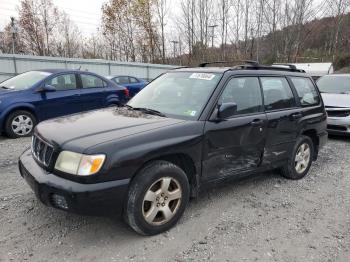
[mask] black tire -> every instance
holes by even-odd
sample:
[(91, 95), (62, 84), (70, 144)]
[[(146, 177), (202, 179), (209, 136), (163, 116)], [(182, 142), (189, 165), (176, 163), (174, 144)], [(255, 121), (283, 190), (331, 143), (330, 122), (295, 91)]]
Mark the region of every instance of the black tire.
[[(31, 136), (33, 132), (34, 128), (37, 123), (37, 121), (34, 115), (31, 113), (27, 111), (23, 110), (18, 110), (9, 114), (7, 118), (6, 117), (5, 127), (5, 131), (6, 135), (10, 138), (15, 138)], [(27, 131), (22, 134), (18, 133), (19, 132), (16, 133), (12, 125), (13, 120), (20, 116), (25, 116), (26, 118), (30, 118), (30, 120), (32, 124), (32, 126), (30, 130), (25, 130)]]
[[(313, 161), (314, 157), (314, 145), (312, 140), (310, 137), (302, 135), (297, 140), (287, 164), (281, 168), (281, 175), (286, 178), (289, 179), (296, 180), (304, 178), (308, 173)], [(307, 165), (305, 165), (306, 169), (302, 172), (297, 172), (296, 163), (296, 157), (300, 147), (305, 144), (309, 145), (310, 153), (309, 160)]]
[[(128, 193), (126, 206), (124, 212), (124, 216), (126, 223), (138, 233), (144, 235), (155, 235), (168, 230), (175, 225), (183, 214), (189, 200), (190, 190), (188, 179), (184, 171), (176, 165), (166, 161), (155, 161), (144, 167), (133, 180), (130, 186)], [(158, 181), (165, 178), (166, 179), (170, 178), (177, 182), (182, 193), (180, 201), (171, 219), (165, 223), (160, 225), (154, 225), (147, 222), (144, 216), (144, 204), (145, 206), (144, 198), (151, 187)], [(171, 201), (169, 199), (169, 207)]]

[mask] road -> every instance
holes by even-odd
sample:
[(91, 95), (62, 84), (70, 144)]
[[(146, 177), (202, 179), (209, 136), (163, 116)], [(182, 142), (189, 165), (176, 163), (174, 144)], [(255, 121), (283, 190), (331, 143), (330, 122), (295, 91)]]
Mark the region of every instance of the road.
[(201, 194), (199, 199), (191, 201), (184, 216), (176, 227), (168, 232), (154, 237), (143, 237), (136, 234), (117, 218), (95, 217), (84, 217), (67, 213), (47, 207), (38, 202), (28, 186), (20, 176), (17, 167), (17, 159), (20, 154), (30, 143), (30, 138), (14, 140), (0, 138), (0, 261), (192, 261), (350, 261), (350, 139), (340, 138), (332, 138), (305, 179), (298, 181), (285, 180), (275, 172), (260, 174), (238, 182), (231, 182)]

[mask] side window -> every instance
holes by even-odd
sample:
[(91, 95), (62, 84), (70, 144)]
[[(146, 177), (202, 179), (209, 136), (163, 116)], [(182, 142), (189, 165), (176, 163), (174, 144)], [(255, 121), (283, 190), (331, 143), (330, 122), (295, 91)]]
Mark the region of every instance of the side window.
[(259, 81), (257, 77), (240, 77), (238, 78), (233, 78), (229, 81), (224, 90), (219, 101), (221, 103), (233, 102), (237, 104), (237, 115), (242, 114), (248, 114), (255, 113), (263, 111), (261, 91), (259, 85)]
[(277, 110), (282, 109), (291, 108), (296, 106), (295, 99), (292, 91), (287, 80), (281, 77), (261, 77), (261, 81), (264, 94), (265, 110)]
[(130, 83), (135, 84), (135, 83), (139, 83), (139, 82), (136, 78), (132, 77), (129, 77)]
[(128, 84), (129, 82), (129, 77), (125, 76), (122, 76), (115, 78), (115, 82), (118, 84)]
[(53, 78), (47, 82), (48, 85), (52, 85), (53, 86), (59, 91), (65, 90), (76, 89), (77, 87), (76, 78), (75, 74), (67, 74), (63, 75), (60, 75), (56, 77)]
[(82, 74), (81, 75), (82, 84), (83, 88), (98, 88), (105, 87), (106, 85), (103, 80), (98, 77), (92, 75)]
[(320, 100), (318, 93), (314, 85), (310, 79), (301, 77), (291, 77), (291, 80), (298, 94), (299, 100), (302, 106), (310, 106), (319, 104)]

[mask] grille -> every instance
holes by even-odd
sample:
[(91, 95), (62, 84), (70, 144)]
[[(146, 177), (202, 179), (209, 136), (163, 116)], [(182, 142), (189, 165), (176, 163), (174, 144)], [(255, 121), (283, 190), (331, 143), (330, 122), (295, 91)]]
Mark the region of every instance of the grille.
[(343, 131), (347, 131), (347, 128), (344, 126), (331, 125), (327, 125), (327, 129), (332, 130)]
[(40, 163), (46, 167), (50, 167), (49, 166), (51, 162), (54, 151), (53, 146), (48, 143), (34, 134), (32, 138), (32, 153), (35, 159)]
[(327, 113), (329, 117), (346, 117), (350, 116), (350, 110), (338, 110), (334, 111), (330, 110), (327, 110)]

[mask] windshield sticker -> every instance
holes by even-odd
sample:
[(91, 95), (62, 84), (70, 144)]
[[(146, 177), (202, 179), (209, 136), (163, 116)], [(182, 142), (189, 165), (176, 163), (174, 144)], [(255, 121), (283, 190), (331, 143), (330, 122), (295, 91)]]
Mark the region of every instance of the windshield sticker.
[(195, 115), (196, 117), (197, 111), (188, 110), (185, 112), (183, 112), (187, 115), (189, 115), (194, 117)]
[(205, 73), (194, 73), (189, 77), (192, 79), (197, 79), (210, 81), (214, 79), (215, 78), (215, 74)]

